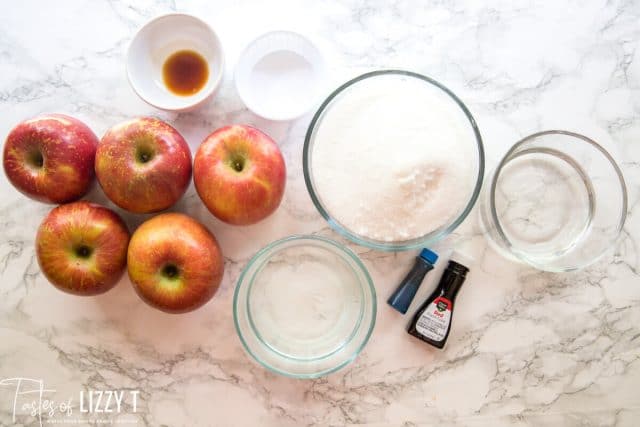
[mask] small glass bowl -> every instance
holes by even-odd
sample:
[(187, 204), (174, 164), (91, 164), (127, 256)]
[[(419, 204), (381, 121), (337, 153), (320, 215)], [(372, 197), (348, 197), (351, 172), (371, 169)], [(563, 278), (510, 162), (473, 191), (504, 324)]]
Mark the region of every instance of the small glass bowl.
[(559, 130), (551, 130), (533, 134), (517, 142), (507, 153), (498, 165), (481, 196), (480, 203), (480, 217), (481, 225), (493, 247), (506, 257), (521, 261), (541, 270), (556, 272), (566, 272), (581, 269), (596, 261), (615, 245), (623, 227), (627, 213), (627, 190), (621, 171), (610, 154), (594, 141), (580, 134)]
[[(303, 169), (306, 186), (313, 202), (318, 211), (335, 231), (357, 244), (374, 249), (386, 251), (402, 251), (430, 246), (448, 235), (461, 224), (470, 212), (476, 201), (480, 192), (484, 170), (484, 150), (481, 136), (475, 120), (463, 102), (450, 90), (440, 83), (426, 76), (413, 72), (402, 70), (378, 70), (361, 75), (345, 83), (332, 92), (321, 105), (315, 114), (307, 130), (303, 151)], [(414, 239), (398, 241), (388, 241), (376, 240), (359, 234), (340, 223), (327, 208), (316, 188), (314, 183), (312, 154), (314, 145), (319, 143), (316, 139), (316, 135), (326, 113), (330, 111), (352, 88), (365, 80), (391, 77), (402, 79), (417, 79), (427, 85), (434, 86), (442, 91), (450, 101), (460, 108), (462, 115), (468, 123), (470, 137), (467, 142), (472, 146), (473, 156), (472, 161), (467, 164), (460, 164), (460, 168), (467, 168), (471, 170), (472, 182), (465, 197), (467, 201), (458, 213), (447, 223), (427, 234)], [(371, 182), (375, 186), (375, 172), (373, 172)]]
[(353, 360), (365, 346), (374, 328), (376, 316), (376, 295), (372, 280), (363, 264), (353, 252), (332, 240), (316, 236), (291, 236), (272, 243), (262, 249), (251, 259), (239, 278), (233, 301), (233, 311), (236, 330), (245, 349), (256, 361), (269, 370), (279, 374), (295, 378), (315, 378), (326, 375), (339, 369)]

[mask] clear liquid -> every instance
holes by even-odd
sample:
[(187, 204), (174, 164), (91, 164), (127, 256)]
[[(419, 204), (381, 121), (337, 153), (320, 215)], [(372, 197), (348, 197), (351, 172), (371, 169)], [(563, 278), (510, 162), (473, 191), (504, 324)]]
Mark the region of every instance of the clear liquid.
[(580, 165), (582, 159), (576, 159), (554, 149), (538, 148), (523, 151), (507, 163), (503, 168), (496, 184), (495, 209), (499, 223), (510, 245), (509, 250), (537, 264), (543, 265), (554, 260), (578, 247), (590, 231), (595, 209), (595, 197), (591, 181)]
[(272, 350), (286, 357), (299, 360), (313, 360), (327, 357), (344, 346), (352, 337), (359, 324), (363, 312), (364, 296), (357, 277), (351, 267), (343, 259), (322, 247), (291, 247), (282, 251), (259, 270), (253, 283), (248, 302), (248, 311), (256, 335)]

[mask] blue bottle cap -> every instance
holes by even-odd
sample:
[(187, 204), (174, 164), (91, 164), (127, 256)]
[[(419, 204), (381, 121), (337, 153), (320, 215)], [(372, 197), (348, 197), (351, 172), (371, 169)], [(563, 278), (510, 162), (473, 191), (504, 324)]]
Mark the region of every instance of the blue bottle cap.
[(434, 252), (426, 248), (423, 248), (419, 256), (426, 261), (433, 265), (435, 265), (436, 262), (438, 258), (438, 255)]

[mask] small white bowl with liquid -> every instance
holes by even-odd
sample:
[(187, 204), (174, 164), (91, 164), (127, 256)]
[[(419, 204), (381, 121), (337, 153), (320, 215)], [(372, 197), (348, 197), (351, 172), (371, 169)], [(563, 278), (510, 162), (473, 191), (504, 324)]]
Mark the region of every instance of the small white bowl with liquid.
[[(224, 70), (224, 55), (219, 38), (207, 23), (191, 15), (179, 13), (172, 13), (154, 18), (143, 26), (135, 35), (129, 47), (126, 58), (127, 74), (128, 80), (136, 94), (147, 103), (157, 108), (170, 111), (186, 111), (194, 109), (202, 105), (215, 95), (221, 84)], [(168, 85), (163, 70), (166, 62), (172, 55), (182, 51), (189, 51), (199, 55), (206, 65), (207, 73), (198, 88), (187, 94), (174, 92)]]
[(301, 34), (289, 31), (272, 31), (256, 38), (242, 52), (236, 66), (234, 80), (239, 96), (247, 107), (256, 114), (269, 120), (280, 121), (294, 120), (312, 109), (321, 98), (326, 88), (327, 73), (325, 61), (321, 52), (313, 42)]

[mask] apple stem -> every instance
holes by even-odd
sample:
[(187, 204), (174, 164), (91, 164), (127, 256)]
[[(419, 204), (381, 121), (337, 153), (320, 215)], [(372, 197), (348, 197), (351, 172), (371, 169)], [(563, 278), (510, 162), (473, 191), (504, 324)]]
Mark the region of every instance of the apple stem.
[(81, 258), (87, 258), (91, 255), (92, 251), (93, 250), (89, 247), (85, 245), (79, 245), (75, 250), (76, 255)]
[(136, 158), (139, 163), (143, 163), (143, 164), (148, 162), (152, 159), (154, 155), (154, 151), (150, 148), (146, 146), (138, 146), (136, 152)]
[(230, 160), (231, 167), (237, 172), (241, 172), (244, 168), (245, 164), (245, 158), (241, 155), (234, 155)]
[(170, 279), (174, 278), (178, 275), (179, 271), (177, 267), (172, 264), (168, 264), (164, 266), (162, 270), (162, 274), (166, 277)]
[(31, 154), (29, 159), (32, 166), (37, 167), (35, 168), (40, 168), (42, 167), (44, 163), (44, 159), (42, 154), (40, 151), (36, 151)]

